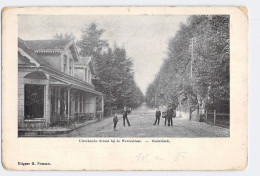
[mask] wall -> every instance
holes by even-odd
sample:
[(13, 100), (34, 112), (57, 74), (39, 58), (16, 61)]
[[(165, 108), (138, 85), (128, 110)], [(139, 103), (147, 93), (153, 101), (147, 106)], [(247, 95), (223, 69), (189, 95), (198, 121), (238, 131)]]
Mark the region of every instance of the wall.
[(64, 68), (63, 70), (64, 55), (68, 56), (67, 57), (67, 74), (69, 74), (69, 70), (70, 60), (71, 58), (73, 62), (72, 67), (72, 74), (69, 75), (74, 76), (75, 72), (75, 68), (74, 70), (75, 65), (75, 61), (73, 57), (70, 49), (68, 48), (66, 48), (61, 54), (60, 56), (61, 60), (61, 68), (60, 68), (63, 73)]
[(41, 53), (36, 54), (46, 61), (48, 64), (49, 62), (50, 67), (57, 71), (61, 71), (61, 57), (59, 53), (55, 53), (51, 54), (52, 53), (45, 53), (43, 54)]
[(22, 127), (23, 126), (24, 112), (24, 79), (23, 77), (30, 72), (18, 72), (18, 127)]
[(74, 68), (75, 64), (75, 62), (73, 58), (70, 50), (68, 48), (61, 53), (37, 53), (37, 55), (41, 57), (47, 63), (49, 63), (50, 67), (57, 71), (63, 72), (63, 63), (64, 55), (67, 55), (67, 75), (69, 72), (69, 59), (72, 58), (73, 62), (72, 68), (73, 72), (71, 76), (73, 76), (75, 72)]
[(75, 72), (74, 76), (79, 79), (84, 81), (84, 75), (85, 73), (84, 68), (75, 68), (74, 72), (75, 70), (74, 74)]
[[(78, 68), (75, 68), (75, 77), (86, 82), (90, 84), (92, 84), (91, 77), (92, 79), (92, 74), (91, 74), (89, 66), (85, 67), (86, 66)], [(85, 73), (85, 71), (87, 71), (86, 75)], [(86, 76), (86, 79), (85, 77)]]
[(28, 58), (23, 56), (19, 53), (21, 52), (18, 52), (18, 64), (25, 65), (35, 65), (31, 63), (29, 59), (26, 59)]
[(85, 97), (84, 106), (84, 110), (88, 113), (96, 113), (96, 97), (93, 95), (86, 93), (84, 99)]

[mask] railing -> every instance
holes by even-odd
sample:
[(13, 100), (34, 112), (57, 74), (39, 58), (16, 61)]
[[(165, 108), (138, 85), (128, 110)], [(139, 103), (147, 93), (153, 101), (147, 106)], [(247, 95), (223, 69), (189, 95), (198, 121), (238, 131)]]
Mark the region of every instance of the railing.
[(219, 113), (215, 110), (210, 112), (205, 109), (200, 109), (198, 105), (195, 105), (191, 106), (183, 106), (179, 109), (179, 113), (177, 114), (181, 115), (182, 113), (186, 113), (186, 115), (185, 117), (190, 120), (194, 120), (207, 123), (216, 126), (221, 126), (219, 127), (229, 128), (230, 126), (230, 114), (226, 113)]
[(82, 121), (80, 122), (88, 120), (93, 120), (94, 118), (94, 113), (75, 113), (74, 117), (75, 115), (74, 119), (75, 118), (76, 121)]
[(229, 128), (230, 124), (230, 114), (224, 113), (217, 113), (217, 111), (215, 110), (212, 112), (210, 112), (206, 111), (205, 116), (205, 122), (211, 124), (213, 124), (215, 126), (219, 126), (227, 128)]
[(76, 114), (72, 115), (68, 118), (68, 116), (64, 115), (63, 116), (59, 115), (53, 116), (51, 118), (51, 122), (52, 126), (58, 125), (59, 126), (70, 125), (72, 123), (79, 122), (77, 123), (82, 123), (89, 120), (93, 120), (94, 118), (94, 113), (74, 113)]
[(24, 123), (45, 123), (46, 121), (46, 119), (42, 118), (35, 118), (33, 119), (24, 119)]
[(51, 118), (51, 122), (52, 126), (53, 124), (57, 125), (56, 124), (59, 126), (62, 126), (66, 124), (67, 126), (69, 123), (69, 121), (68, 116), (67, 116), (55, 115), (57, 116), (52, 116)]
[(23, 120), (25, 124), (27, 124), (26, 128), (25, 129), (31, 128), (35, 128), (35, 125), (39, 124), (43, 124), (45, 127), (46, 119), (44, 118), (34, 118), (32, 119), (25, 119)]

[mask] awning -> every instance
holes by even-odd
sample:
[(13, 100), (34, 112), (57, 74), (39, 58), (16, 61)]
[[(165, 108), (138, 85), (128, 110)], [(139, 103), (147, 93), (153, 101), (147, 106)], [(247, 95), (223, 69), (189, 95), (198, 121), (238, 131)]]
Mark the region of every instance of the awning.
[(100, 92), (93, 89), (91, 89), (79, 86), (71, 84), (70, 86), (73, 88), (81, 90), (85, 92), (90, 93), (96, 95), (102, 96), (103, 94)]
[(81, 86), (71, 83), (65, 82), (61, 80), (51, 77), (50, 78), (50, 86), (57, 86), (66, 87), (73, 88), (84, 91), (85, 92), (90, 93), (96, 95), (102, 96), (103, 95), (102, 93), (95, 90), (87, 87)]
[(36, 71), (32, 72), (24, 76), (24, 78), (36, 79), (40, 79), (47, 80), (47, 77), (44, 72), (40, 71)]

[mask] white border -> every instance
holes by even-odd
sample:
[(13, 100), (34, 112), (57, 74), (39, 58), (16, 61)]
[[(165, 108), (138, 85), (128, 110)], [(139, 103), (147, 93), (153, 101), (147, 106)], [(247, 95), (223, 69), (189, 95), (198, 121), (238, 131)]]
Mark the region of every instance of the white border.
[[(234, 0), (228, 1), (224, 0), (220, 0), (213, 2), (209, 0), (192, 1), (184, 0), (174, 0), (176, 1), (167, 0), (155, 1), (157, 0), (143, 1), (133, 0), (130, 2), (118, 0), (113, 0), (109, 1), (103, 0), (92, 0), (84, 2), (80, 0), (69, 0), (65, 1), (55, 0), (47, 0), (39, 2), (34, 0), (13, 1), (1, 0), (0, 5), (2, 8), (6, 6), (47, 6), (51, 5), (62, 6), (99, 6), (114, 5), (121, 6), (132, 5), (136, 6), (147, 5), (153, 6), (160, 5), (168, 6), (169, 5), (212, 5), (225, 6), (229, 5), (236, 6), (247, 6), (249, 11), (249, 22), (250, 26), (249, 45), (249, 164), (247, 169), (243, 171), (223, 171), (219, 172), (209, 171), (204, 172), (202, 171), (195, 172), (187, 171), (162, 172), (164, 171), (156, 172), (88, 172), (88, 174), (95, 175), (131, 175), (129, 174), (138, 175), (155, 175), (159, 174), (170, 175), (198, 175), (237, 175), (235, 176), (244, 175), (255, 175), (259, 172), (260, 160), (260, 154), (259, 150), (260, 146), (260, 127), (259, 129), (260, 121), (260, 115), (258, 106), (260, 105), (260, 94), (258, 86), (260, 86), (259, 78), (260, 72), (259, 66), (260, 62), (260, 53), (258, 51), (260, 47), (258, 42), (260, 38), (260, 13), (259, 9), (260, 1), (256, 0), (250, 0), (246, 1), (240, 0)], [(46, 174), (59, 175), (84, 175), (87, 173), (81, 172), (49, 172)], [(47, 172), (29, 171), (22, 172), (19, 172), (19, 175), (45, 175)], [(18, 173), (13, 171), (6, 171), (1, 166), (0, 173), (2, 175), (18, 175)]]

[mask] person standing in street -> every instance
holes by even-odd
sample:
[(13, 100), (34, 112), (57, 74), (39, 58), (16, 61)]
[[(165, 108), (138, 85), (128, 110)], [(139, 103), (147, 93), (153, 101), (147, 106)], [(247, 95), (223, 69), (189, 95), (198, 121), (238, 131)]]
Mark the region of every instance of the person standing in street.
[(157, 125), (156, 124), (158, 121), (158, 126), (160, 121), (161, 112), (158, 107), (157, 109), (156, 107), (156, 114), (155, 112), (156, 119), (153, 125)]
[(114, 131), (117, 131), (116, 128), (118, 120), (117, 114), (116, 112), (113, 118), (114, 127)]
[(127, 108), (125, 107), (124, 106), (123, 119), (123, 124), (125, 127), (125, 119), (127, 122), (128, 126), (131, 126), (127, 116), (128, 114)]
[(168, 122), (168, 126), (173, 126), (173, 120), (172, 122), (173, 114), (173, 110), (169, 105), (167, 112), (167, 116), (166, 114)]
[(164, 112), (163, 113), (163, 117), (165, 120), (165, 127), (167, 123), (167, 111), (166, 111)]

